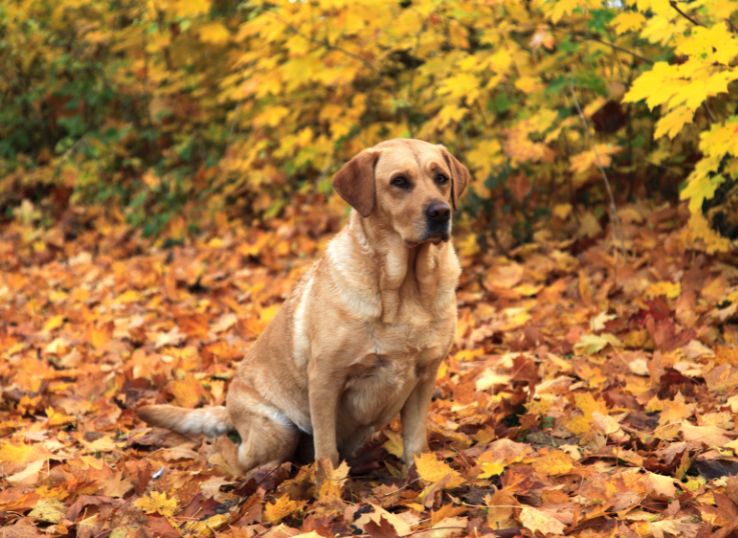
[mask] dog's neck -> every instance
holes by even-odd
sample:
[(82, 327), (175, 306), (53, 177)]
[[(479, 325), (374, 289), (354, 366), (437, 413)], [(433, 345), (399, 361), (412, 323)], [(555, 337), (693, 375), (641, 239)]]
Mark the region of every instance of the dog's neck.
[(380, 228), (371, 218), (363, 218), (356, 211), (352, 211), (348, 227), (348, 231), (355, 243), (359, 245), (362, 255), (367, 261), (367, 267), (375, 267), (377, 287), (382, 301), (382, 322), (392, 323), (397, 319), (400, 303), (400, 297), (404, 288), (415, 289), (420, 300), (429, 310), (434, 310), (441, 287), (449, 285), (454, 289), (458, 276), (452, 269), (450, 282), (441, 281), (441, 265), (449, 260), (456, 267), (458, 263), (450, 241), (435, 245), (427, 241), (410, 247), (396, 232), (385, 227)]

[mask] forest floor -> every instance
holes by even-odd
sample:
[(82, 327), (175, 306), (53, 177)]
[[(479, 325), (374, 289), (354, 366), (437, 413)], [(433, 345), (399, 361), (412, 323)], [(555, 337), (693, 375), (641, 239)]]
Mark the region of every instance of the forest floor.
[(112, 225), (104, 219), (69, 218), (48, 229), (10, 223), (0, 233), (0, 521), (3, 537), (70, 535), (95, 537), (209, 535), (214, 532), (238, 537), (311, 535), (422, 536), (728, 536), (738, 528), (738, 393), (738, 269), (729, 263), (685, 248), (677, 208), (620, 207), (622, 227), (615, 242), (603, 233), (562, 240), (545, 233), (504, 255), (479, 247), (473, 235), (458, 234), (456, 243), (465, 269), (458, 294), (459, 318), (456, 344), (440, 371), (429, 418), (430, 452), (419, 457), (408, 478), (400, 475), (400, 422), (379, 432), (354, 468), (339, 467), (334, 488), (314, 489), (312, 466), (287, 464), (247, 482), (234, 476), (228, 436), (216, 440), (190, 439), (142, 424), (133, 411), (139, 404), (170, 400), (184, 406), (222, 403), (234, 366), (275, 313), (291, 287), (343, 221), (336, 212), (304, 204), (281, 219), (250, 227), (229, 225), (181, 245), (154, 246), (123, 225)]

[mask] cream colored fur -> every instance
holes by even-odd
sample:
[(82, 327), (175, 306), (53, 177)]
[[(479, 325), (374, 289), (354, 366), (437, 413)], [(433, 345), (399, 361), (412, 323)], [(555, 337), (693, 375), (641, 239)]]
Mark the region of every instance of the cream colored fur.
[[(237, 458), (244, 473), (263, 464), (277, 464), (292, 457), (301, 431), (313, 436), (316, 459), (332, 464), (360, 448), (372, 433), (400, 414), (403, 423), (404, 457), (407, 464), (426, 446), (425, 421), (438, 366), (452, 344), (456, 320), (455, 290), (461, 269), (452, 244), (436, 236), (428, 237), (427, 207), (432, 201), (455, 205), (469, 178), (467, 170), (442, 147), (417, 140), (399, 139), (385, 142), (359, 154), (336, 175), (334, 186), (353, 207), (348, 223), (329, 244), (323, 256), (306, 272), (287, 301), (241, 362), (228, 389), (226, 406), (189, 410), (167, 405), (144, 406), (138, 411), (147, 422), (185, 433), (221, 434), (234, 427), (242, 439)], [(410, 191), (398, 188), (391, 181), (400, 174), (413, 183)]]

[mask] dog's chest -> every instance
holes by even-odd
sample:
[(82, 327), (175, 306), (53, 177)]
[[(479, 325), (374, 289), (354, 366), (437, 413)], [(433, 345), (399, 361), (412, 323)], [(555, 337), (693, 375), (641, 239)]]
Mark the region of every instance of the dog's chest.
[(367, 332), (369, 337), (371, 351), (375, 354), (403, 360), (421, 366), (427, 362), (440, 358), (452, 336), (454, 325), (454, 319), (433, 319), (428, 316), (417, 316), (410, 319), (402, 319), (395, 323), (387, 324), (377, 321), (371, 323)]

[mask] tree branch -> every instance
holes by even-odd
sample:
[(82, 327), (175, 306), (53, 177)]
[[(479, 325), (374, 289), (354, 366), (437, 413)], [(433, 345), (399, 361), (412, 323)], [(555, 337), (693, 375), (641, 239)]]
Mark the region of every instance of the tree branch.
[(595, 158), (595, 164), (601, 174), (609, 200), (609, 208), (613, 225), (613, 234), (620, 244), (620, 251), (624, 261), (625, 259), (625, 248), (623, 239), (621, 222), (617, 213), (617, 209), (613, 193), (609, 179), (604, 168), (601, 164), (600, 157), (595, 144), (591, 143), (589, 133), (589, 124), (584, 114), (572, 85), (570, 83), (569, 89), (576, 108), (584, 128), (585, 143), (592, 148)]
[(678, 12), (678, 13), (689, 21), (694, 25), (699, 26), (704, 26), (703, 24), (685, 12), (680, 8), (675, 0), (670, 0), (669, 3), (672, 8)]
[(609, 47), (613, 49), (630, 55), (634, 58), (648, 64), (653, 64), (653, 61), (635, 52), (613, 43), (604, 40), (594, 35), (590, 34), (587, 34), (583, 36), (586, 39), (594, 41)]

